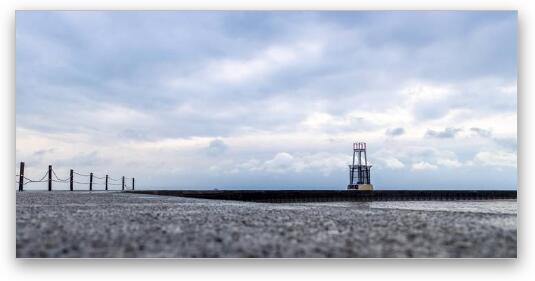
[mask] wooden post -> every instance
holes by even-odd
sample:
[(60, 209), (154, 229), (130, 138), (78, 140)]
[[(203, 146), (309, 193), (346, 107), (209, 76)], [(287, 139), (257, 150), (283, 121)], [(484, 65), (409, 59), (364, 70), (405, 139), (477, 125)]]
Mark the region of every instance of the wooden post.
[(49, 165), (48, 170), (48, 191), (52, 191), (52, 165)]
[(73, 169), (70, 169), (70, 191), (73, 191)]
[(132, 178), (132, 190), (134, 190), (135, 182), (135, 178)]
[(90, 176), (89, 190), (92, 191), (93, 176), (93, 174), (91, 171)]
[(22, 162), (20, 163), (19, 176), (19, 191), (23, 191), (24, 174), (24, 162)]
[(123, 175), (122, 180), (122, 190), (126, 189), (125, 188), (125, 178)]
[(107, 192), (108, 188), (108, 175), (106, 175), (105, 178), (105, 189)]

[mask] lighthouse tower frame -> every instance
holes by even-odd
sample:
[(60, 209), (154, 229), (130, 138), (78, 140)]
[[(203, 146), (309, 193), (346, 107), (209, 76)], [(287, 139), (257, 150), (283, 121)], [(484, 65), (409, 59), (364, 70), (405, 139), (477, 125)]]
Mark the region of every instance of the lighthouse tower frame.
[(367, 156), (366, 151), (367, 147), (365, 142), (357, 142), (353, 144), (353, 160), (352, 165), (349, 165), (349, 184), (347, 187), (348, 190), (373, 190), (373, 185), (371, 184), (370, 171), (372, 166), (367, 164)]

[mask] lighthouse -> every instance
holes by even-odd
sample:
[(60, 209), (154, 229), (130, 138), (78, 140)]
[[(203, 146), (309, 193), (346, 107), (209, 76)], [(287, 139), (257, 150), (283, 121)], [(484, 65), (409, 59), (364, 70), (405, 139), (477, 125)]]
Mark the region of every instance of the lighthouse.
[(366, 143), (362, 142), (353, 143), (353, 158), (352, 165), (349, 165), (349, 184), (347, 187), (348, 190), (373, 190), (373, 186), (370, 182), (370, 170), (372, 166), (367, 164)]

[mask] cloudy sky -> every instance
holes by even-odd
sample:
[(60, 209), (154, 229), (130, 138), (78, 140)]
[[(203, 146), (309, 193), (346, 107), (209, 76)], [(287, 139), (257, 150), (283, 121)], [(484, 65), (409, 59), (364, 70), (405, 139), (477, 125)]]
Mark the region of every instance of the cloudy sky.
[(83, 173), (135, 176), (137, 186), (147, 188), (340, 188), (347, 186), (352, 141), (368, 142), (368, 158), (372, 164), (372, 182), (377, 189), (410, 188), (517, 188), (517, 12), (70, 12), (18, 11), (16, 15), (16, 161), (26, 161), (26, 174), (37, 179), (51, 163), (59, 177), (67, 176), (69, 167)]

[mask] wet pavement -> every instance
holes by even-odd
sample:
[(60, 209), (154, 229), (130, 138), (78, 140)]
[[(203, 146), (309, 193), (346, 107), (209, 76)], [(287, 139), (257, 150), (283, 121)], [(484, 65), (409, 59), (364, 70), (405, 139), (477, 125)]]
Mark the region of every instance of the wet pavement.
[(440, 202), (400, 202), (286, 203), (257, 203), (200, 199), (111, 192), (16, 192), (16, 255), (20, 258), (61, 257), (103, 257), (107, 258), (136, 257), (151, 257), (260, 258), (311, 258), (334, 257), (344, 258), (449, 257), (470, 257), (516, 258), (517, 253), (516, 204), (515, 200)]

